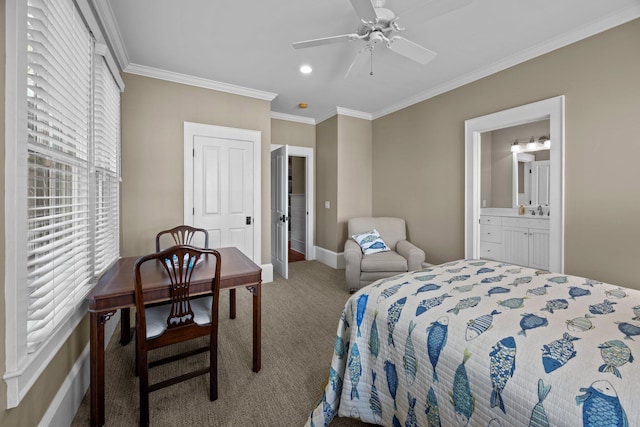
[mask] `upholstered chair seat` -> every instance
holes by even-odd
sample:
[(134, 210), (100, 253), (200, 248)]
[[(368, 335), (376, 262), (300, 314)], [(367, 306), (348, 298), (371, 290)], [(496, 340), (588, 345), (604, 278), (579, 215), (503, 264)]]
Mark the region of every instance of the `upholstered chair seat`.
[[(167, 320), (171, 311), (171, 306), (167, 304), (152, 306), (145, 309), (147, 328), (147, 339), (155, 338), (163, 334), (167, 329)], [(202, 327), (211, 323), (212, 319), (211, 315), (212, 297), (208, 296), (207, 297), (193, 298), (190, 303), (194, 314), (194, 322)]]

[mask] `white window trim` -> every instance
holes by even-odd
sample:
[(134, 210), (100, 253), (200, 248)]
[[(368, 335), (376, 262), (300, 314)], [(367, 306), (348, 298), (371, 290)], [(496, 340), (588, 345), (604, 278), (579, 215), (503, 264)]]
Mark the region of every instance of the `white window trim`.
[[(3, 377), (7, 385), (7, 409), (17, 407), (21, 401), (87, 313), (87, 302), (83, 300), (63, 324), (33, 353), (27, 354), (26, 330), (27, 318), (26, 287), (20, 287), (15, 284), (27, 282), (26, 273), (27, 246), (26, 241), (26, 213), (16, 207), (27, 206), (26, 196), (27, 152), (15, 142), (26, 140), (27, 129), (26, 118), (26, 96), (27, 92), (26, 65), (26, 27), (27, 5), (23, 0), (7, 0), (5, 13), (6, 43), (5, 121), (5, 274), (4, 278), (6, 335), (5, 339), (6, 365)], [(120, 89), (124, 90), (124, 85), (116, 69), (112, 68), (115, 63), (107, 50), (103, 49), (114, 78)], [(103, 43), (104, 39), (92, 16), (87, 21), (92, 31), (97, 42)], [(87, 0), (75, 0), (82, 12), (87, 12)]]

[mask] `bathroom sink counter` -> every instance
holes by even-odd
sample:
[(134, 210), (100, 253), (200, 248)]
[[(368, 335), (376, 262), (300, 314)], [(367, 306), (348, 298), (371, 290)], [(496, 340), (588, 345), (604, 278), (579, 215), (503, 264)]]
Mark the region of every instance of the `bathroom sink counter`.
[[(512, 217), (523, 217), (549, 220), (549, 215), (546, 214), (550, 211), (548, 207), (542, 207), (544, 215), (540, 216), (537, 211), (537, 207), (526, 207), (524, 215), (519, 215), (518, 208), (481, 208), (480, 213), (481, 216), (489, 216)], [(536, 210), (536, 215), (531, 214), (531, 210)]]

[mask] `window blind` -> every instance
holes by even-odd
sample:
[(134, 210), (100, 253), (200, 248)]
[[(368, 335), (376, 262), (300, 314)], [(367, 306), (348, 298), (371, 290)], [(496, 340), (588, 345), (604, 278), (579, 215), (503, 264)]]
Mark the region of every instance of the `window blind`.
[(32, 353), (83, 299), (90, 287), (92, 278), (91, 243), (90, 156), (93, 41), (73, 3), (68, 0), (29, 0), (27, 30), (27, 150), (28, 164), (27, 275), (28, 301), (27, 324), (27, 350)]
[(94, 227), (95, 243), (95, 268), (98, 275), (104, 272), (119, 256), (119, 187), (120, 107), (120, 91), (112, 76), (104, 59), (100, 57), (96, 62), (95, 73), (94, 110), (94, 154), (95, 176), (95, 223)]

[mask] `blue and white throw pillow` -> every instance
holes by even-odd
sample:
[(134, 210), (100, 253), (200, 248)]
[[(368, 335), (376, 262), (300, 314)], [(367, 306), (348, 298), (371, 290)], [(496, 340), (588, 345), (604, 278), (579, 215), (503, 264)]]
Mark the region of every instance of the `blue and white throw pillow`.
[(352, 237), (360, 246), (364, 254), (371, 254), (385, 251), (389, 251), (390, 249), (381, 238), (379, 232), (375, 229), (369, 231), (358, 234), (353, 235)]

